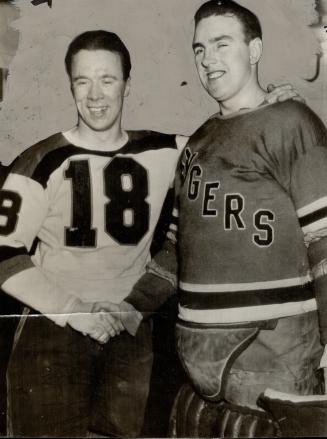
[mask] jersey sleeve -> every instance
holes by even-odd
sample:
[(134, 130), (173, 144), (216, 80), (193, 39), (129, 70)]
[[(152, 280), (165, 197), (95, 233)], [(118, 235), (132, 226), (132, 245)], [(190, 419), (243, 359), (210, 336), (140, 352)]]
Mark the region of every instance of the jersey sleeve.
[(49, 281), (43, 272), (36, 267), (33, 267), (22, 271), (11, 277), (2, 285), (3, 290), (28, 306), (40, 312), (60, 326), (65, 326), (70, 314), (79, 302), (78, 298), (72, 295), (68, 295), (56, 285)]
[(296, 102), (287, 102), (280, 111), (270, 114), (269, 134), (266, 135), (266, 148), (268, 152), (267, 159), (270, 163), (270, 172), (292, 199), (302, 230), (306, 234), (316, 230), (327, 224), (325, 221), (327, 209), (324, 213), (324, 208), (327, 207), (327, 175), (326, 171), (327, 161), (327, 131), (324, 125), (317, 115), (306, 106)]
[(35, 180), (26, 170), (24, 156), (17, 160), (6, 179), (0, 192), (0, 284), (4, 291), (36, 310), (53, 316), (49, 318), (64, 326), (65, 320), (61, 314), (69, 312), (74, 302), (74, 297), (51, 283), (40, 270), (35, 267), (29, 254), (32, 245), (40, 230), (45, 219), (48, 214), (50, 207), (46, 186)]
[(155, 255), (146, 268), (146, 272), (135, 285), (128, 297), (124, 301), (132, 305), (145, 316), (151, 314), (166, 302), (172, 295), (176, 293), (177, 285), (177, 277), (178, 265), (176, 245), (177, 243), (178, 221), (178, 207), (180, 168), (181, 154), (190, 137), (180, 135), (176, 135), (175, 141), (180, 154), (180, 159), (178, 163), (173, 186), (174, 186), (174, 206), (170, 215), (169, 227), (162, 247)]
[(302, 229), (305, 243), (308, 248), (308, 257), (312, 273), (316, 298), (317, 302), (321, 337), (323, 344), (327, 344), (327, 131), (320, 119), (309, 109), (303, 105), (299, 104), (286, 120), (281, 131), (282, 141), (281, 146), (274, 157), (277, 171), (276, 170), (277, 179), (288, 193), (294, 205), (299, 222)]
[(327, 133), (319, 119), (313, 114), (308, 114), (294, 133), (294, 156), (291, 163), (290, 182), (290, 194), (293, 201), (299, 222), (302, 229), (305, 243), (308, 248), (308, 258), (310, 263), (318, 309), (320, 331), (322, 344), (327, 344), (327, 225)]
[(135, 285), (129, 295), (124, 301), (132, 305), (146, 317), (155, 311), (168, 300), (169, 297), (176, 293), (178, 266), (176, 244), (177, 244), (178, 210), (178, 198), (177, 187), (175, 187), (175, 206), (171, 214), (170, 225), (163, 246), (146, 267), (146, 272)]

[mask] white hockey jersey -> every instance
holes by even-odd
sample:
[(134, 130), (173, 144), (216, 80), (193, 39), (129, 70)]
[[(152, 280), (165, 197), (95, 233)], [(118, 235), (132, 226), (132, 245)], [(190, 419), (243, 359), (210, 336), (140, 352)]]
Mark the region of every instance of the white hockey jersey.
[[(122, 148), (114, 151), (99, 151), (92, 148), (88, 149), (71, 144), (63, 134), (57, 134), (31, 147), (17, 158), (0, 193), (0, 277), (1, 285), (11, 285), (8, 292), (37, 310), (46, 313), (59, 313), (67, 311), (67, 306), (75, 296), (88, 302), (109, 300), (118, 303), (126, 297), (134, 284), (144, 272), (146, 263), (150, 260), (150, 246), (155, 228), (168, 190), (173, 181), (179, 153), (174, 136), (147, 131), (128, 132), (129, 140)], [(35, 268), (45, 276), (49, 286), (38, 293), (33, 287)], [(15, 286), (22, 282), (26, 284), (26, 295), (15, 294)], [(36, 237), (38, 241), (35, 253), (31, 258), (28, 253)]]

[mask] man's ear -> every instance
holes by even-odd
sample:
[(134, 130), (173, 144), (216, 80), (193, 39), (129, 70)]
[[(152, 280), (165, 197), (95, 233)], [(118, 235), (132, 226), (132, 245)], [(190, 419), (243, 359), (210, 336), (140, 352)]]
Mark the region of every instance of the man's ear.
[(131, 79), (129, 76), (128, 79), (126, 81), (125, 86), (124, 97), (127, 97), (129, 95), (131, 86)]
[(251, 65), (257, 64), (259, 61), (262, 55), (263, 47), (262, 41), (261, 39), (257, 37), (250, 41), (249, 45), (250, 51), (250, 61)]

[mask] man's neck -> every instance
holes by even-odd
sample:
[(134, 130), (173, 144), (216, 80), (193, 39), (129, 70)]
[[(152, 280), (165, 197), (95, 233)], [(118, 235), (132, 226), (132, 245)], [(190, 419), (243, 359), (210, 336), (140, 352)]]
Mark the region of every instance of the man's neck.
[(117, 128), (104, 131), (95, 131), (91, 129), (83, 124), (79, 123), (79, 124), (67, 132), (68, 137), (76, 144), (85, 147), (99, 149), (112, 150), (116, 150), (121, 148), (128, 140), (128, 135), (126, 131), (121, 128), (121, 125)]
[(250, 109), (255, 108), (262, 104), (267, 94), (261, 87), (257, 82), (254, 84), (248, 84), (248, 86), (243, 88), (241, 91), (234, 96), (224, 101), (219, 102), (220, 109), (221, 115), (227, 115), (238, 112), (243, 109)]

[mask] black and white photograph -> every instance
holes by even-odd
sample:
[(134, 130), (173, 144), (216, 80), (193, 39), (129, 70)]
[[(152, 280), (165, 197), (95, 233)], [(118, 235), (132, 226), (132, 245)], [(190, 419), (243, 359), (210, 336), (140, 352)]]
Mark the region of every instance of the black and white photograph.
[(327, 437), (327, 0), (0, 0), (0, 437), (52, 438), (224, 438)]

